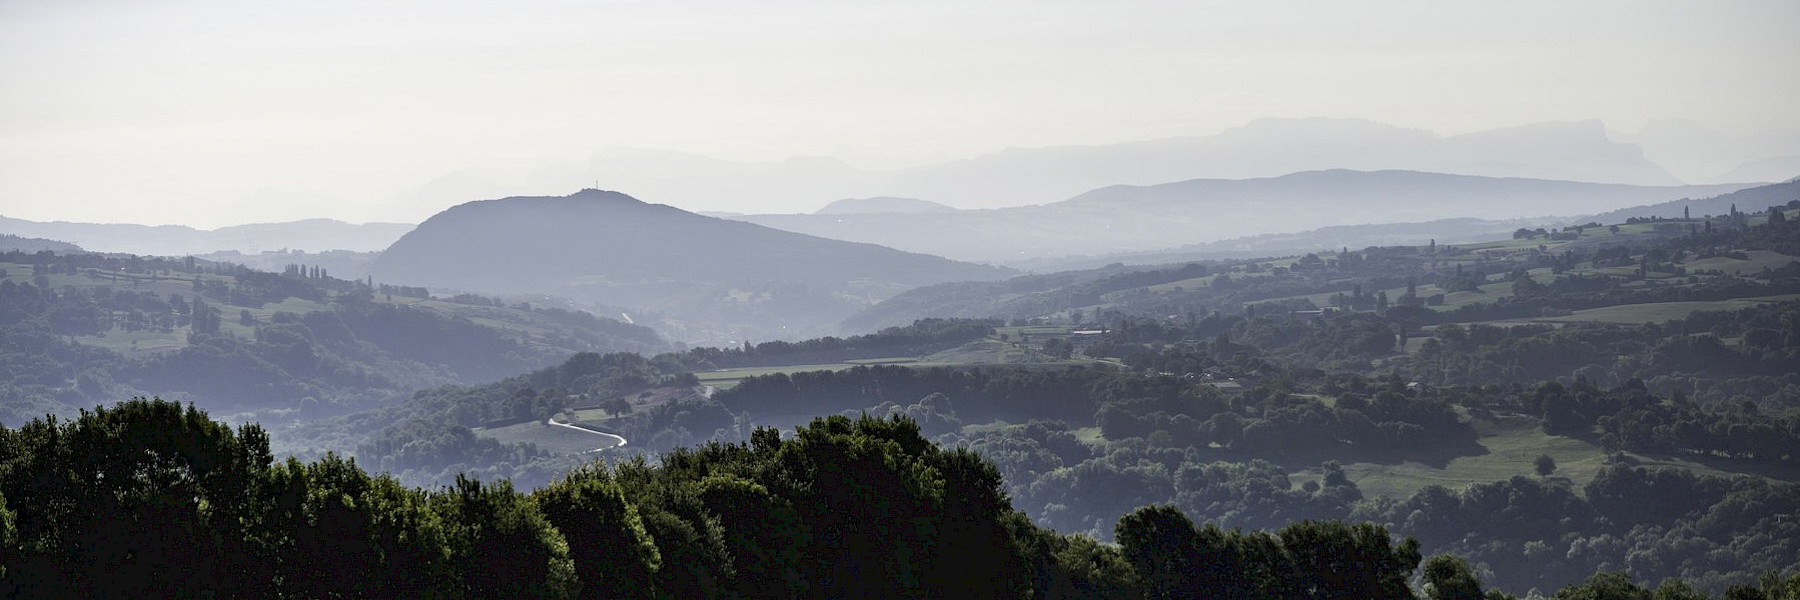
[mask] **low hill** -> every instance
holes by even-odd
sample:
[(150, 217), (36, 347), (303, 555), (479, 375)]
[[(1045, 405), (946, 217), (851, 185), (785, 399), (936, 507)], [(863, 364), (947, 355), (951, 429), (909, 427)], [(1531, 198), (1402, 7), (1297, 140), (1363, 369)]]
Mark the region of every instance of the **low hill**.
[(832, 202), (814, 213), (818, 215), (866, 214), (923, 213), (934, 213), (954, 211), (954, 207), (934, 202), (910, 198), (884, 197), (845, 199)]
[(465, 203), (434, 216), (395, 243), (370, 265), (370, 273), (379, 281), (501, 293), (554, 293), (596, 302), (657, 310), (685, 322), (704, 321), (719, 326), (766, 327), (769, 336), (780, 335), (780, 329), (825, 331), (853, 311), (905, 289), (949, 281), (998, 279), (1009, 273), (1004, 269), (965, 263), (868, 244), (837, 241), (694, 214), (664, 205), (647, 204), (622, 193), (589, 189), (566, 197), (518, 197)]
[(1463, 218), (1504, 219), (1596, 213), (1630, 205), (1716, 195), (1742, 189), (1744, 185), (1680, 186), (1658, 187), (1401, 171), (1308, 171), (1261, 179), (1200, 179), (1149, 186), (1118, 185), (1097, 189), (1058, 203), (1014, 208), (912, 214), (754, 215), (736, 219), (823, 237), (866, 242), (960, 259), (1006, 263), (1043, 257), (1147, 251), (1256, 235), (1289, 233), (1334, 226)]
[(32, 253), (46, 250), (61, 253), (84, 252), (82, 248), (77, 245), (59, 241), (39, 238), (30, 238), (7, 234), (0, 234), (0, 252), (13, 251)]
[(114, 252), (158, 256), (177, 256), (235, 250), (245, 252), (286, 249), (371, 251), (384, 248), (414, 226), (401, 223), (376, 223), (354, 224), (328, 219), (312, 219), (290, 222), (250, 224), (207, 230), (175, 225), (151, 226), (146, 225), (55, 222), (40, 222), (0, 217), (0, 233), (60, 240), (72, 243), (94, 252)]
[(1728, 215), (1734, 205), (1741, 212), (1761, 211), (1773, 206), (1783, 206), (1792, 201), (1800, 200), (1800, 177), (1786, 182), (1754, 187), (1697, 199), (1682, 199), (1654, 204), (1625, 208), (1600, 214), (1593, 218), (1598, 222), (1605, 223), (1621, 222), (1631, 218), (1683, 218), (1684, 212), (1693, 218), (1700, 218), (1706, 215)]
[[(1252, 303), (1280, 303), (1286, 311), (1344, 305), (1350, 295), (1372, 300), (1376, 291), (1393, 298), (1441, 296), (1434, 311), (1464, 311), (1454, 320), (1477, 321), (1556, 314), (1617, 305), (1773, 296), (1795, 293), (1783, 276), (1763, 271), (1783, 269), (1800, 249), (1786, 228), (1754, 227), (1774, 220), (1768, 211), (1740, 205), (1738, 215), (1705, 217), (1696, 209), (1690, 222), (1653, 221), (1537, 228), (1522, 223), (1510, 232), (1493, 232), (1483, 240), (1447, 242), (1455, 238), (1417, 235), (1421, 231), (1446, 231), (1467, 225), (1472, 232), (1504, 223), (1491, 221), (1441, 222), (1317, 230), (1312, 239), (1330, 249), (1306, 251), (1303, 236), (1267, 236), (1156, 253), (1037, 263), (1051, 267), (1059, 263), (1081, 269), (1023, 276), (999, 282), (955, 282), (909, 290), (846, 319), (845, 329), (869, 329), (933, 317), (1024, 319), (1057, 319), (1114, 312), (1178, 315), (1237, 309)], [(1591, 296), (1552, 306), (1524, 303), (1492, 307), (1486, 312), (1464, 305), (1510, 301), (1519, 270)], [(1780, 184), (1721, 197), (1747, 199), (1780, 198)], [(1652, 278), (1639, 273), (1638, 260), (1660, 255)], [(1384, 231), (1388, 240), (1359, 246), (1345, 240), (1366, 239)], [(1211, 269), (1210, 274), (1182, 274), (1197, 261)], [(1246, 259), (1258, 247), (1290, 249)], [(1733, 277), (1755, 273), (1763, 282), (1743, 283)], [(1656, 243), (1667, 246), (1650, 255), (1642, 248)], [(1779, 214), (1789, 221), (1799, 203)], [(1101, 268), (1084, 265), (1099, 260), (1112, 260)]]

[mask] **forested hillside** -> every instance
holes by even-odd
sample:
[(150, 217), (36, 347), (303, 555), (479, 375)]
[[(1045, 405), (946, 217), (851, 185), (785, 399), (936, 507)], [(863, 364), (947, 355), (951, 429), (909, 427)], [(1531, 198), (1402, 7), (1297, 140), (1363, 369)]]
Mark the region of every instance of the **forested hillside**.
[(317, 267), (290, 265), (283, 274), (190, 260), (115, 255), (12, 252), (0, 256), (0, 386), (0, 422), (16, 423), (48, 413), (70, 415), (77, 408), (142, 394), (188, 399), (222, 412), (256, 411), (264, 420), (290, 414), (313, 417), (369, 408), (389, 397), (436, 384), (492, 380), (557, 361), (574, 352), (591, 350), (652, 352), (666, 348), (664, 340), (646, 328), (569, 310), (504, 304), (472, 295), (436, 301), (423, 288), (403, 288), (337, 279)]
[[(1277, 529), (1296, 519), (1367, 519), (1419, 538), (1426, 553), (1452, 551), (1468, 557), (1487, 580), (1515, 590), (1554, 590), (1598, 570), (1623, 570), (1643, 582), (1679, 576), (1713, 592), (1754, 581), (1763, 570), (1788, 570), (1800, 559), (1785, 528), (1798, 507), (1769, 499), (1794, 496), (1800, 438), (1796, 295), (1786, 240), (1798, 239), (1785, 213), (1763, 211), (1682, 222), (1651, 221), (1550, 232), (1520, 231), (1512, 241), (1484, 245), (1369, 249), (1324, 256), (1025, 278), (1004, 294), (999, 283), (960, 287), (1033, 312), (989, 315), (1023, 321), (1030, 317), (1090, 328), (1021, 325), (995, 328), (988, 342), (1086, 356), (1091, 366), (1055, 369), (886, 365), (752, 375), (711, 395), (582, 419), (629, 433), (638, 452), (705, 440), (744, 441), (753, 425), (795, 415), (841, 412), (907, 416), (939, 443), (969, 447), (994, 461), (1019, 508), (1041, 525), (1110, 540), (1114, 520), (1143, 505), (1165, 503), (1225, 528)], [(671, 377), (691, 359), (717, 350), (664, 357), (656, 371)], [(1619, 499), (1646, 493), (1667, 501), (1653, 510)]]
[(1800, 256), (1799, 198), (1770, 207), (1736, 207), (1721, 215), (1692, 212), (1691, 217), (1635, 218), (1623, 223), (1571, 225), (1555, 231), (1520, 228), (1507, 240), (1455, 245), (1440, 244), (1324, 249), (1296, 256), (1144, 266), (1115, 265), (1100, 269), (1018, 277), (1004, 281), (948, 283), (908, 290), (845, 320), (848, 328), (867, 328), (903, 324), (922, 317), (1042, 318), (1051, 323), (1111, 323), (1124, 316), (1203, 317), (1213, 312), (1240, 313), (1249, 305), (1270, 303), (1277, 310), (1332, 309), (1385, 313), (1394, 306), (1419, 314), (1423, 324), (1563, 315), (1560, 311), (1677, 301), (1709, 301), (1798, 293), (1792, 270), (1781, 270)]
[[(1350, 314), (1326, 319), (1283, 314), (1201, 320), (1194, 331), (1138, 324), (1116, 330), (1119, 342), (1088, 345), (1096, 353), (1140, 346), (1122, 359), (1133, 370), (874, 366), (756, 376), (708, 396), (693, 394), (650, 406), (628, 403), (646, 389), (695, 385), (683, 376), (682, 356), (591, 355), (494, 385), (444, 388), (415, 396), (358, 455), (413, 482), (446, 481), (465, 471), (512, 477), (526, 486), (541, 486), (579, 459), (501, 443), (478, 432), (486, 419), (551, 419), (586, 404), (579, 421), (632, 439), (626, 450), (663, 452), (706, 440), (747, 442), (755, 425), (783, 415), (847, 413), (906, 417), (941, 445), (971, 448), (995, 464), (1016, 507), (1040, 525), (1112, 540), (1112, 522), (1141, 506), (1165, 503), (1217, 526), (1273, 530), (1299, 519), (1369, 520), (1420, 539), (1426, 553), (1453, 551), (1481, 566), (1484, 579), (1517, 590), (1560, 588), (1597, 569), (1623, 569), (1642, 582), (1678, 576), (1715, 591), (1800, 562), (1800, 548), (1784, 540), (1800, 505), (1777, 498), (1799, 498), (1800, 423), (1787, 396), (1750, 390), (1795, 390), (1800, 354), (1795, 346), (1726, 348), (1718, 360), (1740, 365), (1769, 364), (1772, 373), (1704, 369), (1687, 375), (1599, 384), (1578, 375), (1566, 358), (1549, 357), (1539, 383), (1468, 384), (1409, 377), (1413, 369), (1440, 375), (1442, 366), (1421, 362), (1453, 347), (1473, 356), (1548, 346), (1564, 336), (1587, 332), (1648, 353), (1620, 364), (1654, 365), (1679, 330), (1700, 323), (1793, 322), (1800, 304), (1789, 303), (1731, 313), (1705, 313), (1669, 325), (1439, 328), (1416, 358), (1392, 356), (1395, 335), (1380, 322)], [(1378, 377), (1325, 372), (1312, 364), (1363, 365), (1384, 360)], [(1552, 552), (1565, 557), (1556, 569), (1534, 567)], [(1191, 338), (1204, 332), (1206, 342), (1165, 344), (1158, 337)], [(1654, 508), (1632, 499), (1643, 493), (1662, 499)], [(1747, 390), (1762, 399), (1748, 407), (1740, 399)], [(1517, 361), (1497, 354), (1471, 362)]]

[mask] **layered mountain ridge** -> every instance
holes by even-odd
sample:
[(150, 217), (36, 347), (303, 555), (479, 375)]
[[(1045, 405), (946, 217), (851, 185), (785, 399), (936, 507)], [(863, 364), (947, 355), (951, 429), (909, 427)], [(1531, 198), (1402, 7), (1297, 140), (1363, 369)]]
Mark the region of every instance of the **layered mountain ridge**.
[(1341, 225), (1435, 221), (1454, 218), (1505, 219), (1552, 216), (1578, 216), (1686, 198), (1709, 197), (1741, 189), (1749, 185), (1645, 186), (1461, 175), (1396, 170), (1370, 171), (1335, 169), (1250, 179), (1199, 179), (1145, 186), (1113, 185), (1088, 191), (1062, 202), (1022, 207), (913, 214), (749, 215), (732, 218), (828, 238), (861, 241), (964, 260), (1008, 263), (1047, 257), (1145, 251), (1263, 234), (1288, 233)]

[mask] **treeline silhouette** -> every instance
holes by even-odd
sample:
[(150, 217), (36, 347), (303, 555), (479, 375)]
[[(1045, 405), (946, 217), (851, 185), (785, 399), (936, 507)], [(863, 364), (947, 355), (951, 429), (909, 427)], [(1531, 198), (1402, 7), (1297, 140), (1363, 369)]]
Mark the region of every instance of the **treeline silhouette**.
[[(312, 463), (273, 460), (265, 431), (253, 424), (232, 429), (190, 406), (140, 398), (64, 421), (51, 416), (0, 433), (0, 592), (9, 597), (520, 598), (1160, 598), (1183, 597), (1281, 598), (1506, 598), (1483, 587), (1468, 563), (1452, 556), (1422, 557), (1413, 539), (1396, 539), (1382, 525), (1300, 520), (1271, 533), (1198, 526), (1171, 506), (1143, 507), (1117, 521), (1115, 546), (1040, 529), (1012, 507), (995, 467), (968, 449), (939, 449), (905, 418), (822, 418), (787, 435), (760, 428), (746, 444), (712, 444), (670, 453), (659, 463), (589, 464), (532, 493), (465, 478), (436, 490), (411, 489), (332, 455)], [(1558, 593), (1559, 598), (1649, 598), (1649, 592), (1618, 575), (1602, 574)], [(1764, 586), (1728, 589), (1729, 598), (1792, 598), (1800, 579), (1771, 577)], [(1658, 587), (1685, 598), (1708, 598), (1674, 581)], [(1423, 561), (1420, 591), (1408, 584)]]

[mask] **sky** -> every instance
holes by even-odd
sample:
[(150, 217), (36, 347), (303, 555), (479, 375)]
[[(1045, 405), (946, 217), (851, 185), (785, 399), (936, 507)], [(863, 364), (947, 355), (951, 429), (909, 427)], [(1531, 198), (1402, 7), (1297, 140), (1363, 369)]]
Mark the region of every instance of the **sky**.
[[(1773, 131), (1800, 131), (1800, 2), (1776, 1), (1245, 1), (915, 1), (897, 2), (611, 0), (498, 2), (378, 0), (253, 3), (204, 0), (0, 0), (0, 215), (29, 219), (213, 226), (319, 217), (352, 221), (421, 219), (453, 202), (444, 194), (561, 195), (592, 184), (594, 157), (679, 154), (755, 164), (827, 157), (862, 170), (897, 169), (1024, 147), (1083, 145), (1214, 134), (1261, 118), (1354, 117), (1447, 135), (1547, 121), (1600, 119), (1623, 139), (1658, 123), (1678, 122), (1726, 140), (1748, 140)], [(688, 209), (754, 212), (758, 207), (671, 203)]]

